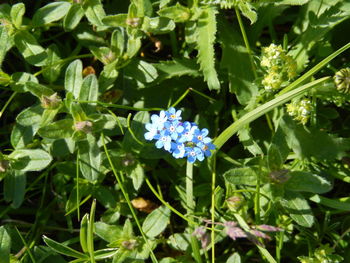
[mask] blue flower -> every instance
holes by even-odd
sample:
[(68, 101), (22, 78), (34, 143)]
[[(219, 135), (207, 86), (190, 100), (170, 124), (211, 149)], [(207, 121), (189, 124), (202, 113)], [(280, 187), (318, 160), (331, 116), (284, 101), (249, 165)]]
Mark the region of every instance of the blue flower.
[(198, 129), (198, 127), (195, 123), (191, 123), (187, 121), (186, 120), (183, 124), (184, 129), (179, 140), (181, 142), (191, 142), (193, 138), (193, 135), (196, 129)]
[(201, 142), (206, 143), (210, 143), (211, 141), (212, 140), (208, 137), (207, 136), (209, 133), (208, 129), (205, 128), (201, 130), (197, 129), (195, 130), (193, 135), (193, 139), (192, 139), (194, 143), (199, 143)]
[(193, 163), (197, 160), (203, 161), (205, 157), (211, 156), (211, 150), (215, 150), (215, 145), (211, 143), (212, 139), (206, 136), (209, 134), (208, 129), (199, 129), (197, 123), (185, 121), (181, 123), (181, 111), (171, 107), (168, 111), (160, 111), (159, 115), (155, 114), (151, 115), (151, 122), (145, 125), (147, 131), (144, 135), (146, 140), (156, 140), (155, 145), (159, 149), (163, 148), (167, 151), (171, 153), (174, 158), (182, 158), (187, 157), (188, 162)]
[(196, 145), (201, 149), (205, 156), (206, 157), (212, 156), (211, 155), (211, 150), (214, 150), (215, 149), (215, 145), (209, 142), (210, 143), (205, 143), (201, 142)]
[(156, 124), (147, 123), (145, 126), (148, 131), (148, 132), (145, 133), (144, 136), (146, 140), (153, 140), (155, 136), (156, 135), (157, 135), (159, 131)]
[(177, 110), (177, 112), (175, 108), (172, 107), (168, 109), (169, 110), (165, 112), (165, 113), (169, 121), (178, 121), (182, 119), (180, 115), (181, 115), (181, 110)]
[(164, 147), (164, 149), (170, 152), (171, 148), (171, 137), (167, 134), (166, 130), (164, 130), (162, 131), (153, 138), (157, 140), (157, 142), (155, 144), (158, 149), (159, 147), (159, 149)]
[(164, 126), (167, 131), (170, 135), (173, 140), (177, 140), (178, 136), (183, 132), (184, 128), (180, 123), (179, 121), (175, 121), (171, 122), (168, 121), (164, 123)]
[(167, 117), (165, 112), (161, 110), (159, 115), (154, 114), (151, 116), (151, 120), (153, 124), (159, 131), (163, 129), (164, 125), (164, 124), (167, 120)]
[(172, 142), (171, 145), (171, 149), (173, 157), (178, 158), (176, 159), (180, 158), (183, 158), (185, 155), (185, 145), (183, 143), (177, 142)]
[(187, 157), (188, 162), (193, 163), (197, 160), (202, 161), (204, 160), (204, 155), (200, 148), (196, 147), (185, 147), (185, 157)]

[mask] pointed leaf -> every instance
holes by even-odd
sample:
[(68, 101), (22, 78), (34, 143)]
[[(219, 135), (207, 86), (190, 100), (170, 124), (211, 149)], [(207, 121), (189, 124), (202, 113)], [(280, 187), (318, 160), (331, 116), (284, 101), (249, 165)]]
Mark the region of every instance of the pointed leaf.
[[(25, 193), (26, 182), (26, 178), (25, 174), (21, 171), (13, 171), (5, 177), (4, 182), (4, 197), (5, 201), (10, 202), (12, 202), (11, 205), (15, 209), (20, 207), (24, 199)], [(0, 249), (1, 251), (1, 247), (0, 245)]]
[(48, 246), (58, 253), (68, 256), (81, 259), (88, 259), (88, 256), (69, 247), (51, 239), (45, 236), (43, 236), (43, 239), (47, 246)]
[(91, 182), (95, 182), (101, 175), (100, 169), (101, 161), (101, 153), (96, 141), (94, 137), (92, 136), (88, 136), (88, 140), (85, 140), (78, 143), (79, 151), (79, 157), (80, 165), (79, 163), (80, 170), (85, 178)]
[(0, 229), (0, 262), (3, 263), (10, 263), (10, 256), (11, 242), (11, 238), (9, 234), (7, 232), (4, 226), (1, 226)]
[(65, 31), (70, 31), (76, 28), (83, 17), (84, 15), (84, 11), (80, 4), (76, 3), (73, 3), (70, 7), (63, 21), (63, 26)]
[(164, 231), (168, 224), (171, 212), (167, 207), (163, 206), (161, 206), (150, 213), (146, 218), (142, 226), (142, 228), (144, 232), (147, 236), (151, 238), (155, 237)]
[(78, 99), (83, 80), (82, 72), (83, 68), (83, 66), (81, 60), (76, 60), (72, 62), (71, 62), (67, 68), (65, 75), (65, 87), (66, 91), (71, 92), (73, 93), (74, 97), (74, 98)]

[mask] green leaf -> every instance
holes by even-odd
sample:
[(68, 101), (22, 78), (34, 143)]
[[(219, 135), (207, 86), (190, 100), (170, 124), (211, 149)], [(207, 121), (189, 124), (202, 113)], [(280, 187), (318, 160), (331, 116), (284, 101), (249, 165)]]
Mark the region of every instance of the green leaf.
[(73, 3), (70, 7), (63, 21), (63, 27), (65, 31), (70, 31), (76, 28), (80, 22), (84, 15), (84, 11), (80, 4), (76, 3)]
[(25, 72), (17, 72), (13, 74), (12, 73), (11, 79), (12, 77), (13, 83), (10, 84), (11, 87), (14, 91), (23, 93), (28, 91), (25, 85), (27, 82), (31, 82), (38, 83), (38, 82), (37, 78), (33, 75)]
[(33, 17), (33, 25), (37, 27), (39, 27), (50, 23), (59, 20), (64, 17), (67, 13), (71, 5), (70, 3), (66, 2), (54, 2), (48, 4), (43, 7), (42, 7), (36, 11)]
[(26, 31), (18, 31), (15, 35), (14, 39), (15, 43), (16, 46), (18, 50), (29, 64), (37, 66), (42, 66), (46, 64), (47, 54), (44, 48), (40, 45), (38, 43), (35, 37), (28, 32)]
[(152, 9), (152, 4), (150, 0), (132, 0), (131, 3), (135, 6), (137, 10), (136, 17), (152, 16), (153, 8)]
[(284, 0), (280, 1), (274, 4), (293, 5), (303, 5), (309, 2), (311, 0)]
[(173, 21), (168, 18), (163, 17), (159, 17), (151, 18), (145, 17), (143, 21), (142, 28), (143, 31), (148, 33), (159, 34), (163, 34), (168, 33), (174, 30), (175, 29), (175, 25), (174, 21)]
[(133, 184), (134, 188), (136, 191), (140, 189), (144, 180), (144, 171), (141, 165), (139, 164), (137, 164), (134, 169), (130, 172), (130, 176), (132, 179)]
[(10, 256), (11, 242), (11, 238), (9, 234), (7, 232), (4, 226), (0, 226), (0, 263), (10, 263)]
[(332, 199), (318, 195), (317, 194), (313, 196), (308, 199), (310, 200), (321, 205), (332, 208), (338, 210), (345, 211), (349, 211), (350, 209), (350, 201), (349, 197), (347, 197), (336, 199)]
[[(336, 138), (335, 136), (327, 134), (326, 132), (313, 127), (307, 129), (303, 126), (298, 124), (294, 121), (288, 116), (286, 116), (282, 119), (281, 126), (286, 136), (286, 139), (290, 148), (297, 154), (298, 158), (309, 158), (314, 157), (320, 160), (330, 160), (339, 159), (346, 155), (346, 151), (350, 150), (350, 140), (346, 138)], [(321, 143), (314, 143), (316, 142), (323, 142)]]
[(56, 44), (52, 44), (46, 49), (47, 54), (47, 58), (45, 70), (43, 71), (43, 75), (47, 81), (48, 80), (51, 83), (55, 82), (58, 78), (60, 76), (62, 65), (58, 63), (57, 62), (61, 59), (59, 54), (59, 50)]
[(35, 105), (37, 106), (32, 106), (24, 110), (20, 113), (17, 115), (16, 119), (17, 123), (18, 123), (23, 126), (40, 126), (41, 121), (43, 112), (44, 111), (42, 107), (39, 105)]
[(115, 242), (118, 240), (123, 238), (123, 229), (121, 226), (117, 225), (110, 225), (103, 222), (96, 222), (95, 225), (95, 231), (98, 236), (102, 239), (109, 243)]
[(85, 12), (85, 15), (89, 21), (89, 22), (95, 26), (99, 26), (103, 28), (104, 24), (102, 21), (102, 20), (106, 15), (100, 0), (86, 0), (85, 2), (84, 0), (83, 8)]
[(221, 44), (223, 52), (220, 66), (228, 71), (229, 86), (230, 92), (235, 94), (240, 104), (246, 105), (257, 95), (258, 91), (258, 86), (253, 84), (254, 79), (254, 75), (252, 69), (249, 56), (238, 28), (234, 27), (234, 29), (225, 19), (220, 19), (218, 25), (220, 36), (219, 40)]
[(69, 247), (51, 239), (45, 236), (43, 236), (43, 239), (47, 246), (48, 246), (58, 253), (68, 256), (73, 257), (79, 259), (83, 259), (88, 260), (88, 256)]
[(66, 70), (65, 77), (65, 90), (68, 92), (72, 92), (74, 96), (74, 98), (78, 99), (79, 97), (81, 87), (83, 82), (83, 78), (82, 74), (83, 66), (81, 60), (76, 60), (72, 62), (71, 62), (67, 68)]
[[(140, 142), (142, 143), (146, 142), (144, 138), (145, 128), (145, 124), (149, 122), (149, 113), (145, 111), (141, 112), (139, 112), (135, 114), (133, 121), (131, 123), (130, 128), (134, 135), (133, 137), (130, 131), (127, 131), (124, 137), (122, 142), (124, 149), (128, 149), (128, 151), (134, 150), (137, 151), (141, 150), (144, 146), (140, 144)], [(136, 141), (134, 137), (134, 136), (136, 137)]]
[(16, 149), (25, 148), (25, 146), (32, 142), (34, 136), (39, 128), (39, 126), (35, 127), (31, 126), (23, 126), (19, 124), (16, 124), (13, 128), (11, 134), (11, 145)]
[(25, 12), (25, 6), (23, 3), (19, 3), (14, 5), (11, 8), (11, 12), (10, 12), (12, 24), (13, 23), (17, 29), (21, 28), (23, 16)]
[(98, 81), (95, 74), (91, 74), (86, 77), (83, 80), (79, 95), (79, 100), (92, 101), (97, 101), (98, 99)]
[[(13, 171), (5, 177), (4, 182), (4, 197), (5, 201), (10, 202), (12, 201), (11, 206), (16, 209), (20, 207), (23, 202), (25, 194), (26, 182), (26, 177), (24, 172), (20, 171)], [(1, 247), (0, 245), (0, 249), (1, 251)]]
[(85, 178), (91, 182), (96, 182), (102, 174), (100, 171), (101, 159), (101, 153), (96, 141), (94, 137), (89, 135), (87, 140), (81, 141), (78, 143), (79, 153), (79, 164), (80, 170)]
[(169, 222), (171, 211), (165, 206), (161, 206), (153, 211), (148, 215), (143, 223), (142, 228), (144, 232), (148, 237), (153, 238), (157, 236), (164, 231), (167, 226)]
[(257, 182), (257, 176), (256, 171), (258, 171), (258, 167), (256, 166), (252, 166), (254, 167), (248, 167), (234, 168), (227, 171), (223, 174), (225, 181), (231, 184), (236, 185), (248, 185), (255, 186)]
[(315, 220), (311, 209), (308, 203), (304, 197), (299, 193), (295, 192), (286, 191), (285, 194), (284, 198), (280, 199), (280, 204), (284, 207), (289, 214), (290, 217), (298, 224), (305, 227), (310, 227), (314, 224), (314, 220)]
[(94, 257), (97, 261), (98, 260), (109, 258), (115, 255), (118, 251), (118, 249), (116, 248), (105, 248), (107, 249), (102, 249), (95, 251), (94, 252)]
[(294, 171), (287, 173), (290, 177), (288, 181), (284, 184), (285, 189), (292, 191), (310, 192), (313, 193), (324, 193), (328, 192), (332, 189), (332, 185), (331, 182), (320, 176), (309, 172), (299, 171)]
[(163, 8), (158, 11), (158, 14), (163, 17), (166, 17), (173, 20), (175, 22), (185, 22), (190, 19), (191, 13), (191, 12), (189, 8), (185, 7), (178, 3), (175, 4), (177, 5)]
[(143, 83), (149, 83), (153, 81), (158, 77), (158, 73), (155, 67), (151, 64), (142, 60), (133, 60), (127, 67), (123, 68), (125, 69), (124, 73), (139, 82), (139, 86), (144, 86)]
[(73, 120), (71, 119), (64, 119), (52, 123), (40, 128), (38, 132), (40, 136), (45, 138), (54, 139), (68, 138), (72, 137), (74, 131), (73, 128)]
[(201, 76), (201, 73), (199, 71), (198, 63), (197, 65), (194, 60), (184, 58), (182, 59), (174, 59), (170, 61), (161, 61), (161, 62), (157, 64), (153, 64), (153, 65), (156, 69), (157, 70), (159, 75), (155, 82), (159, 83), (167, 79), (169, 79), (186, 75), (190, 76), (197, 77)]
[(80, 233), (79, 238), (81, 247), (84, 253), (86, 253), (88, 251), (87, 248), (87, 237), (88, 225), (89, 215), (87, 214), (85, 214), (82, 219), (81, 221), (80, 228)]
[(196, 30), (197, 34), (197, 39), (196, 46), (198, 53), (197, 60), (203, 73), (205, 79), (207, 83), (210, 90), (220, 90), (220, 83), (218, 79), (217, 73), (215, 69), (215, 57), (214, 46), (216, 30), (216, 10), (208, 7), (202, 10), (202, 13), (198, 21)]
[(108, 26), (117, 27), (127, 27), (126, 21), (128, 17), (128, 14), (116, 14), (118, 15), (113, 15), (105, 16), (102, 20), (103, 23)]
[(241, 258), (238, 252), (233, 253), (227, 260), (226, 263), (241, 263)]
[(52, 160), (52, 157), (46, 151), (39, 149), (17, 149), (19, 150), (14, 150), (9, 156), (9, 158), (13, 159), (11, 162), (11, 167), (16, 170), (27, 171), (38, 171), (42, 170), (48, 166)]
[(41, 96), (50, 96), (55, 93), (54, 92), (53, 90), (43, 85), (39, 84), (38, 83), (29, 81), (30, 82), (25, 83), (25, 86), (26, 90), (30, 91), (32, 94), (40, 99), (43, 97)]
[(12, 46), (13, 45), (11, 40), (12, 38), (8, 33), (5, 27), (1, 26), (3, 27), (0, 27), (0, 68), (5, 57), (7, 52)]
[(257, 14), (254, 9), (252, 5), (247, 1), (239, 1), (238, 3), (238, 7), (244, 16), (248, 18), (250, 20), (251, 24), (254, 24), (256, 22), (257, 18)]

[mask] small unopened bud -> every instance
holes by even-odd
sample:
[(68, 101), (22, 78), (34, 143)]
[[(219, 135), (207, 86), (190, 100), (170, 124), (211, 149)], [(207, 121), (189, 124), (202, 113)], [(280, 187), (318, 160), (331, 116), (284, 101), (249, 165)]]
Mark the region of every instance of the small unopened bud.
[(135, 164), (135, 159), (133, 155), (129, 153), (122, 159), (122, 165), (125, 167), (131, 166)]
[(88, 66), (84, 68), (82, 73), (84, 77), (85, 77), (91, 74), (96, 74), (95, 70), (92, 66)]
[(233, 196), (229, 197), (226, 201), (229, 209), (233, 211), (237, 211), (238, 208), (241, 207), (241, 206), (243, 202), (243, 198), (240, 196), (234, 195), (236, 196)]
[(9, 166), (9, 161), (5, 160), (1, 160), (0, 163), (0, 173), (2, 173), (6, 172)]
[(140, 18), (129, 18), (126, 20), (126, 24), (130, 26), (136, 28), (134, 27), (138, 27), (140, 22)]
[(274, 171), (270, 172), (269, 175), (272, 180), (273, 181), (277, 183), (284, 183), (290, 179), (290, 175), (288, 175), (289, 171), (288, 169), (281, 169), (283, 170)]
[(86, 121), (88, 120), (84, 121), (76, 122), (74, 125), (74, 129), (77, 131), (81, 131), (87, 134), (87, 133), (91, 133), (93, 124), (91, 121)]
[(50, 96), (45, 96), (44, 94), (41, 98), (41, 104), (43, 108), (48, 109), (53, 109), (57, 108), (60, 104), (61, 102), (61, 98), (56, 94), (58, 93), (55, 93)]
[(122, 246), (127, 249), (129, 250), (133, 250), (137, 245), (137, 240), (132, 239), (130, 240), (126, 240), (122, 242)]
[(104, 61), (101, 61), (105, 64), (109, 64), (115, 60), (116, 58), (115, 54), (111, 51), (109, 52), (107, 53), (109, 54), (104, 55), (103, 59), (102, 60)]
[(156, 47), (155, 53), (156, 51), (156, 53), (162, 50), (163, 46), (161, 41), (158, 40), (154, 42), (154, 46)]

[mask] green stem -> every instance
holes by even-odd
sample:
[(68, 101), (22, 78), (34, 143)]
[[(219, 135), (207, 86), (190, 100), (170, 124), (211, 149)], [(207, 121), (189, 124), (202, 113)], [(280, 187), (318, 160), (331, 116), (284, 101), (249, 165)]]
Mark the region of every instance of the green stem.
[(10, 103), (14, 98), (16, 96), (17, 92), (14, 92), (6, 102), (0, 112), (0, 118), (1, 118), (4, 112)]
[[(193, 196), (193, 164), (189, 162), (187, 162), (186, 171), (186, 204), (187, 216), (192, 215), (195, 209), (195, 204)], [(199, 249), (198, 241), (195, 236), (191, 235), (194, 230), (194, 225), (193, 223), (189, 223), (190, 235), (192, 249), (196, 262), (201, 263), (202, 261)]]
[(124, 197), (131, 212), (137, 226), (147, 247), (149, 250), (152, 261), (154, 263), (158, 262), (157, 258), (156, 258), (151, 246), (148, 241), (147, 237), (143, 231), (141, 226), (134, 209), (132, 205), (128, 194), (124, 187), (118, 174), (115, 169), (114, 165), (108, 152), (107, 147), (105, 143), (104, 135), (102, 132), (101, 136), (103, 147), (109, 163), (114, 175), (115, 175), (116, 179)]
[(214, 142), (216, 146), (216, 151), (220, 149), (223, 145), (226, 142), (237, 132), (245, 126), (271, 110), (281, 105), (295, 97), (296, 97), (309, 90), (313, 87), (329, 79), (331, 77), (326, 77), (319, 79), (302, 86), (289, 92), (279, 96), (273, 99), (249, 112), (243, 116), (238, 120), (232, 124), (227, 128), (218, 136)]
[(214, 225), (215, 219), (215, 199), (216, 179), (216, 160), (215, 155), (212, 160), (213, 162), (212, 173), (212, 177), (211, 196), (211, 219), (212, 223), (211, 228), (211, 257), (212, 263), (215, 263), (215, 223)]
[(238, 21), (242, 35), (244, 41), (249, 57), (252, 69), (255, 79), (257, 78), (257, 74), (256, 69), (253, 58), (252, 53), (248, 40), (243, 23), (238, 7), (235, 7), (235, 10)]
[(109, 103), (106, 103), (98, 101), (89, 101), (79, 100), (75, 100), (73, 101), (78, 102), (84, 104), (89, 104), (94, 103), (104, 107), (116, 108), (128, 110), (141, 111), (157, 111), (164, 110), (161, 108), (137, 108), (129, 106), (122, 105)]

